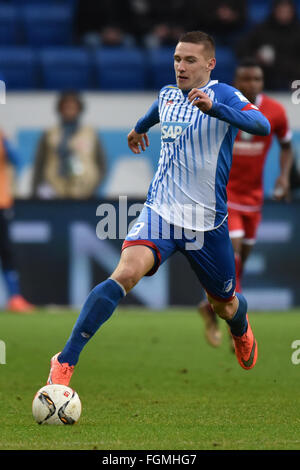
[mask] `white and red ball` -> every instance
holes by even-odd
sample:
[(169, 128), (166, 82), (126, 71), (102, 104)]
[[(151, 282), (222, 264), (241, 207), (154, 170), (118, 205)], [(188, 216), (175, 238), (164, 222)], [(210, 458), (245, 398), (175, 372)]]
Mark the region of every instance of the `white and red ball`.
[(70, 425), (75, 423), (79, 420), (81, 413), (81, 402), (76, 391), (75, 391), (69, 387), (62, 385), (55, 384), (51, 385), (47, 385), (38, 390), (33, 400), (32, 407), (32, 411), (35, 421), (39, 424), (66, 425)]

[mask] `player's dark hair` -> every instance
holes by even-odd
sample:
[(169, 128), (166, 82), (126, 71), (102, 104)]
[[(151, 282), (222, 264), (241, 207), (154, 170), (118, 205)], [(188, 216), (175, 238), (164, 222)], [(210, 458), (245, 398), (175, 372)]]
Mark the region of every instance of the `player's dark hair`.
[(77, 102), (80, 113), (84, 110), (84, 104), (80, 95), (75, 91), (71, 90), (69, 90), (62, 92), (59, 96), (56, 104), (56, 108), (57, 112), (60, 112), (64, 103), (70, 99), (75, 101)]
[(203, 44), (205, 49), (207, 50), (207, 52), (213, 56), (215, 55), (215, 42), (212, 36), (202, 31), (191, 31), (189, 32), (183, 33), (179, 38), (179, 42), (182, 42), (198, 44)]

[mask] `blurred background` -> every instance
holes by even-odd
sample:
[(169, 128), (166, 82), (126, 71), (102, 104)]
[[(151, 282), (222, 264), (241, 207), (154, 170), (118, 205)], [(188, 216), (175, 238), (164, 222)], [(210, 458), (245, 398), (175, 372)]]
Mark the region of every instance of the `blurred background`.
[[(289, 202), (275, 203), (272, 199), (274, 183), (279, 173), (279, 145), (274, 141), (268, 156), (264, 174), (265, 205), (256, 247), (246, 267), (244, 291), (252, 309), (285, 309), (300, 305), (299, 275), (300, 183), (300, 97), (294, 82), (300, 79), (300, 1), (218, 0), (0, 0), (0, 78), (6, 84), (6, 102), (0, 105), (1, 127), (12, 165), (11, 185), (13, 201), (4, 206), (9, 214), (9, 236), (14, 248), (14, 255), (23, 294), (33, 304), (81, 305), (90, 289), (109, 275), (117, 263), (122, 240), (99, 240), (95, 234), (99, 218), (95, 211), (102, 202), (111, 203), (118, 213), (120, 195), (128, 197), (128, 205), (144, 201), (158, 161), (160, 146), (159, 125), (150, 130), (150, 146), (142, 156), (133, 156), (127, 146), (127, 134), (156, 98), (162, 85), (174, 83), (173, 52), (180, 33), (191, 30), (203, 30), (215, 36), (217, 65), (212, 77), (231, 85), (236, 65), (241, 58), (252, 56), (262, 65), (265, 75), (265, 92), (284, 104), (293, 134), (294, 165), (291, 174), (291, 193)], [(154, 277), (143, 281), (128, 295), (125, 302), (159, 309), (171, 305), (194, 305), (203, 296), (197, 281), (183, 257), (176, 255), (160, 269)], [(8, 296), (6, 279), (0, 279), (0, 305), (5, 305)]]

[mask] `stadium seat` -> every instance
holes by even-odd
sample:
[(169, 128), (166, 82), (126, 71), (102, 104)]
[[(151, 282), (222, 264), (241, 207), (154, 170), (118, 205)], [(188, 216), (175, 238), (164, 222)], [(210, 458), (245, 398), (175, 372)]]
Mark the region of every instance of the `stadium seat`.
[(25, 90), (37, 88), (39, 84), (38, 81), (38, 74), (36, 58), (34, 53), (31, 48), (23, 47), (14, 47), (0, 47), (0, 72), (6, 84), (7, 91), (16, 90)]
[(95, 53), (94, 57), (95, 61), (97, 86), (101, 89), (108, 90), (141, 90), (145, 88), (146, 78), (145, 57), (141, 50), (137, 48), (118, 47), (118, 48), (103, 47)]
[(174, 70), (174, 62), (173, 58), (174, 52), (174, 48), (162, 47), (163, 48), (154, 49), (149, 51), (148, 56), (150, 71), (149, 69), (150, 81), (149, 86), (150, 88), (159, 89), (168, 84), (173, 84), (176, 82)]
[(271, 10), (271, 6), (268, 2), (252, 3), (250, 2), (248, 6), (248, 19), (250, 24), (253, 25), (263, 22), (269, 14)]
[[(249, 0), (247, 1), (248, 5), (257, 5), (262, 3), (262, 1), (260, 0)], [(264, 0), (264, 3), (270, 6), (272, 5), (273, 1), (274, 0)]]
[(67, 89), (82, 90), (89, 89), (91, 85), (91, 66), (89, 53), (83, 48), (64, 48), (59, 47), (55, 48), (48, 48), (41, 50), (39, 55), (41, 66), (43, 87), (50, 90), (62, 90)]
[(34, 6), (30, 5), (23, 8), (25, 36), (28, 43), (35, 46), (70, 45), (72, 38), (72, 14), (73, 10), (70, 5), (50, 5)]
[(18, 42), (19, 34), (18, 35), (20, 25), (18, 19), (19, 21), (19, 16), (17, 12), (17, 9), (10, 5), (4, 4), (0, 4), (0, 45), (14, 45)]
[(36, 6), (48, 4), (48, 5), (52, 4), (56, 2), (56, 0), (10, 0), (12, 4), (18, 7), (21, 7), (30, 5), (34, 5)]
[(216, 66), (212, 73), (212, 79), (216, 79), (220, 82), (224, 82), (228, 84), (232, 84), (233, 77), (234, 73), (234, 70), (236, 66), (236, 58), (231, 48), (227, 47), (222, 47), (220, 46), (216, 48)]
[[(28, 6), (32, 6), (36, 7), (43, 6), (70, 6), (72, 9), (74, 11), (77, 4), (78, 0), (8, 0), (13, 6), (18, 8)], [(7, 3), (7, 0), (4, 0), (5, 3)], [(3, 0), (0, 0), (1, 4)]]
[(68, 4), (76, 4), (77, 0), (10, 0), (13, 4), (20, 7), (21, 6), (35, 5), (35, 6), (48, 4), (46, 5), (62, 5), (67, 3)]

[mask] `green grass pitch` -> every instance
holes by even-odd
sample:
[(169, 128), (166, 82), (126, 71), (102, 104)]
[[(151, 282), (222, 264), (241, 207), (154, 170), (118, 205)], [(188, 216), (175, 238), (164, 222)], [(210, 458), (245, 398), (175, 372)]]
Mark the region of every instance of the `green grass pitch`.
[(0, 365), (0, 449), (144, 449), (148, 450), (231, 449), (300, 449), (300, 396), (299, 389), (300, 365), (291, 364), (292, 342), (300, 337), (300, 311), (253, 313), (250, 318), (258, 343), (259, 356), (256, 367), (251, 371), (243, 371), (230, 351), (225, 324), (221, 323), (224, 334), (222, 347), (214, 350), (204, 341), (202, 321), (193, 309), (177, 308), (158, 313), (140, 309), (118, 309), (86, 347), (74, 374), (71, 385), (79, 394), (84, 408), (79, 423), (73, 426), (39, 426), (32, 420), (31, 405), (35, 392), (44, 385), (48, 375), (50, 357), (62, 348), (76, 319), (76, 312), (42, 310), (31, 316), (19, 316), (2, 312), (0, 316), (0, 339), (6, 342), (6, 364)]

